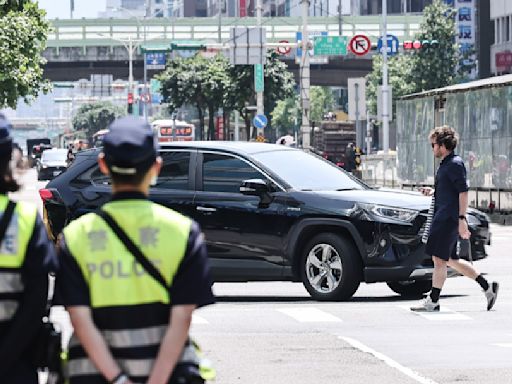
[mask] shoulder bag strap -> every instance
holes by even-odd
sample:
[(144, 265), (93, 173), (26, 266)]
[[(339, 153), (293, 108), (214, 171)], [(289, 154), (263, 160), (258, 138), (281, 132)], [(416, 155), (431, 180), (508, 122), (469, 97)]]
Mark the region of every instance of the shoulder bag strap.
[(10, 222), (16, 206), (16, 203), (10, 200), (9, 201), (0, 221), (0, 245), (3, 240), (9, 224)]
[(135, 244), (115, 221), (110, 214), (105, 211), (101, 209), (95, 212), (95, 213), (103, 219), (110, 227), (119, 239), (125, 246), (127, 249), (143, 267), (147, 273), (151, 276), (161, 285), (168, 291), (169, 287), (165, 280), (161, 274), (158, 270), (146, 257), (142, 252)]

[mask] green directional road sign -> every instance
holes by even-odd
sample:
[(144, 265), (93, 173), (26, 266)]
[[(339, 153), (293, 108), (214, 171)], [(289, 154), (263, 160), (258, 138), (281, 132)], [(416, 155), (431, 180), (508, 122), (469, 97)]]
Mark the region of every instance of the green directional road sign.
[(347, 55), (347, 37), (335, 36), (314, 36), (314, 56), (326, 56)]
[(264, 90), (264, 77), (263, 64), (255, 64), (254, 67), (254, 79), (255, 91), (258, 92), (263, 92)]

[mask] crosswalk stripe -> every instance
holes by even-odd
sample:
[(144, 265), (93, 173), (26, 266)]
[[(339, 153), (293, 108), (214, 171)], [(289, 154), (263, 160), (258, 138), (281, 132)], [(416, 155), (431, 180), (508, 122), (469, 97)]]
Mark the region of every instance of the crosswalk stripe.
[(277, 309), (277, 311), (291, 317), (300, 322), (341, 322), (342, 320), (335, 316), (329, 313), (323, 311), (316, 308), (280, 308), (282, 309)]
[(428, 320), (433, 321), (446, 321), (473, 320), (472, 318), (466, 315), (461, 314), (442, 306), (439, 312), (416, 312), (410, 310), (410, 306), (401, 305), (397, 307), (399, 307), (406, 310), (411, 313), (416, 314)]

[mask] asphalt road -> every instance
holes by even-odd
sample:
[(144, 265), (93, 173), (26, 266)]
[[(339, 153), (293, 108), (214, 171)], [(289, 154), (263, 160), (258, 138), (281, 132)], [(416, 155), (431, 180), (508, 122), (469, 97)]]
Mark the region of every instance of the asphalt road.
[[(441, 313), (419, 315), (407, 309), (416, 302), (402, 299), (383, 284), (362, 284), (352, 301), (340, 303), (324, 303), (312, 301), (301, 284), (284, 282), (268, 283), (226, 283), (213, 285), (218, 304), (196, 310), (191, 332), (218, 371), (217, 383), (270, 384), (401, 383), (476, 383), (512, 384), (512, 228), (492, 225), (492, 245), (488, 248), (489, 258), (476, 263), (477, 268), (486, 273), (489, 279), (500, 281), (500, 294), (494, 310), (488, 312), (483, 294), (476, 282), (461, 277), (449, 279), (441, 294)], [(25, 188), (15, 197), (39, 203), (37, 190), (45, 184), (35, 181), (35, 173), (31, 171), (24, 176)], [(55, 308), (53, 318), (60, 323), (68, 336), (71, 329), (63, 308)]]

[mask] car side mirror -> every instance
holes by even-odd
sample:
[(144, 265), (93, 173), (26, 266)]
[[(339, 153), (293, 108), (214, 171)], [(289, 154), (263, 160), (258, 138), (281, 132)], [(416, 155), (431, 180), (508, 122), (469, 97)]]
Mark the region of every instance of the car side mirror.
[(252, 196), (257, 196), (259, 197), (271, 191), (266, 181), (259, 179), (251, 179), (249, 180), (244, 180), (241, 185), (239, 190), (241, 194)]

